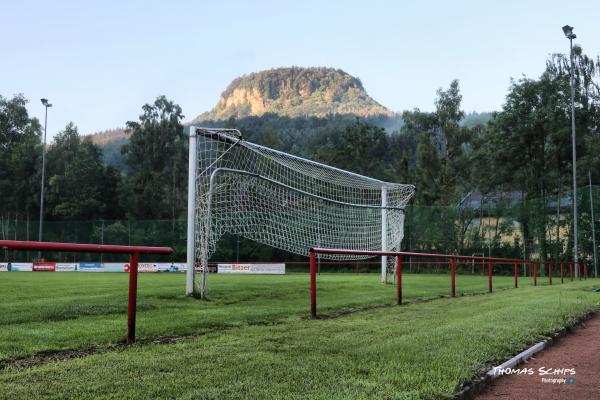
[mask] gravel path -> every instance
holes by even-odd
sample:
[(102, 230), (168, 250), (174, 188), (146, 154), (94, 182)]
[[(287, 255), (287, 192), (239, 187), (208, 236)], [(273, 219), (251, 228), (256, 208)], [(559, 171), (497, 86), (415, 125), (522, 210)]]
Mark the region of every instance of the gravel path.
[(523, 373), (519, 374), (513, 372), (494, 380), (487, 389), (475, 398), (478, 400), (505, 400), (522, 399), (527, 400), (542, 399), (546, 400), (561, 399), (575, 400), (600, 399), (600, 314), (598, 314), (573, 332), (561, 338), (547, 349), (539, 353), (526, 362), (515, 367)]

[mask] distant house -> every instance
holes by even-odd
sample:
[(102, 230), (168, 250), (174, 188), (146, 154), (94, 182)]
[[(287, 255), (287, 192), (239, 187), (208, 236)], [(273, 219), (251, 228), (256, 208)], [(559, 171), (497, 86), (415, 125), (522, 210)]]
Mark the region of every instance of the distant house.
[(480, 209), (480, 208), (484, 207), (488, 208), (493, 207), (501, 203), (512, 205), (516, 204), (524, 199), (523, 192), (517, 191), (512, 191), (510, 192), (494, 192), (486, 194), (479, 192), (471, 192), (464, 197), (457, 205), (458, 208)]
[[(506, 206), (506, 205), (513, 206), (524, 200), (524, 194), (520, 191), (512, 191), (508, 192), (494, 192), (483, 195), (481, 192), (471, 192), (464, 197), (457, 205), (458, 208), (462, 208), (476, 210), (483, 207), (485, 209), (492, 208), (501, 203)], [(568, 193), (560, 197), (559, 202), (561, 208), (566, 208), (571, 207), (571, 198)], [(546, 207), (550, 210), (555, 210), (557, 205), (556, 197), (549, 197), (546, 203)]]

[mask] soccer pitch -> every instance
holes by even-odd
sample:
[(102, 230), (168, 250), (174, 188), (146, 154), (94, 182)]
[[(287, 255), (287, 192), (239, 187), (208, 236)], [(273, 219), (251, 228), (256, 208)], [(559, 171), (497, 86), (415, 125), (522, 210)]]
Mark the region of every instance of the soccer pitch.
[[(125, 336), (127, 279), (125, 274), (65, 273), (61, 274), (9, 273), (0, 275), (0, 290), (4, 295), (0, 307), (0, 398), (30, 398), (35, 395), (53, 398), (368, 398), (448, 398), (489, 364), (503, 359), (598, 307), (600, 295), (589, 290), (599, 282), (591, 280), (532, 288), (532, 278), (520, 278), (520, 289), (498, 290), (513, 287), (512, 277), (494, 277), (495, 293), (470, 296), (461, 295), (487, 292), (487, 277), (458, 275), (457, 283), (458, 298), (438, 298), (449, 294), (449, 275), (405, 275), (404, 283), (405, 306), (394, 306), (394, 286), (379, 284), (377, 274), (321, 274), (318, 279), (320, 321), (308, 320), (308, 275), (260, 276), (210, 275), (209, 302), (183, 296), (184, 275), (174, 274), (140, 274), (138, 309), (138, 344), (128, 349), (120, 345)], [(62, 350), (82, 351), (81, 357), (63, 360), (61, 355), (38, 357)]]

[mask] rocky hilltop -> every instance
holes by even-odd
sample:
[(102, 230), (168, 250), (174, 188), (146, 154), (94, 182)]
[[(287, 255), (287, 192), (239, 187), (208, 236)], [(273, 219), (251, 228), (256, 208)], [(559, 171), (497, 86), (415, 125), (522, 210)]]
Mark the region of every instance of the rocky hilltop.
[(192, 122), (224, 120), (232, 117), (241, 118), (272, 113), (289, 117), (308, 116), (324, 116), (328, 114), (353, 114), (358, 116), (381, 115), (392, 115), (392, 112), (372, 99), (366, 92), (360, 80), (339, 69), (319, 67), (310, 68), (290, 67), (288, 68), (278, 68), (244, 75), (233, 80), (221, 96), (216, 106), (209, 112), (204, 113), (195, 118)]

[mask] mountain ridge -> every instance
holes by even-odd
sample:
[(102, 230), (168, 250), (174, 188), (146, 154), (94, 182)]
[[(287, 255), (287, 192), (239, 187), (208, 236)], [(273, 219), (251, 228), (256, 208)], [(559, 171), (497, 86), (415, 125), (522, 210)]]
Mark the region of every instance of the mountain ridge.
[(238, 119), (251, 116), (259, 116), (269, 113), (290, 117), (311, 116), (323, 117), (329, 114), (347, 114), (365, 117), (375, 115), (394, 115), (395, 113), (378, 103), (368, 95), (359, 78), (355, 77), (340, 69), (321, 67), (301, 67), (291, 66), (255, 72), (235, 78), (222, 93), (215, 107), (210, 111), (199, 115), (190, 122), (226, 120), (232, 117)]

